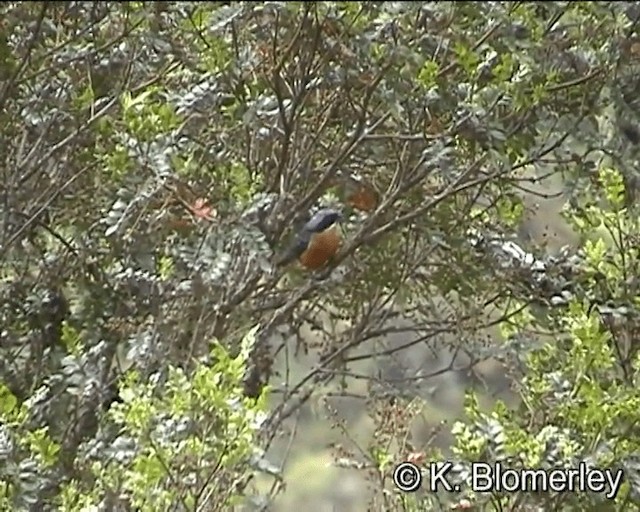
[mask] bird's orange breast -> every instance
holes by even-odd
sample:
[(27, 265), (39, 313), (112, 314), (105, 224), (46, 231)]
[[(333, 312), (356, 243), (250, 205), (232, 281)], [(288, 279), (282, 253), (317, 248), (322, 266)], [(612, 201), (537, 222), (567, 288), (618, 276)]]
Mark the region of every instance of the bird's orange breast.
[(335, 255), (339, 248), (340, 244), (340, 235), (335, 225), (321, 233), (314, 234), (311, 238), (308, 246), (299, 259), (301, 264), (308, 269), (318, 269), (322, 267)]

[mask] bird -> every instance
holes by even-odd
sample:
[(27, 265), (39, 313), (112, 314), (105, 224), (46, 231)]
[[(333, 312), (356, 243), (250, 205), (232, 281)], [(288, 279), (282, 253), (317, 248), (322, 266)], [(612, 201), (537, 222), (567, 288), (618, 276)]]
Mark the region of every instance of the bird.
[(301, 265), (308, 270), (317, 270), (325, 266), (336, 254), (341, 244), (341, 237), (338, 224), (343, 218), (342, 213), (335, 209), (325, 208), (318, 211), (302, 228), (296, 235), (294, 241), (277, 261), (278, 266), (286, 265), (298, 258)]

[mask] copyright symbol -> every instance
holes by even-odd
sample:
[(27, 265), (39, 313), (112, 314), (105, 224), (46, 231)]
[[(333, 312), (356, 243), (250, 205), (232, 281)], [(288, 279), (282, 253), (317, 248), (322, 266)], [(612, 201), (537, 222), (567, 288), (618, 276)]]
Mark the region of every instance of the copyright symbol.
[(422, 481), (422, 475), (420, 469), (415, 465), (409, 462), (404, 462), (395, 467), (393, 474), (393, 482), (400, 491), (407, 492), (415, 492), (420, 488)]

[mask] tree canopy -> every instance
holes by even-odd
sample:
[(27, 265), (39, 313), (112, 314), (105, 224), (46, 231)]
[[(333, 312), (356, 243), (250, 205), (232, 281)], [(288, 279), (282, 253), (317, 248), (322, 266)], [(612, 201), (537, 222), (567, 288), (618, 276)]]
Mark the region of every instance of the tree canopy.
[[(637, 5), (611, 2), (3, 2), (0, 11), (0, 510), (159, 511), (272, 510), (287, 492), (285, 440), (299, 435), (296, 425), (305, 414), (323, 415), (342, 439), (334, 445), (335, 464), (360, 474), (371, 483), (371, 493), (341, 510), (636, 510), (640, 502), (638, 306), (638, 207), (640, 44)], [(469, 464), (480, 461), (530, 468), (575, 467), (581, 462), (624, 470), (625, 480), (614, 500), (595, 493), (472, 492), (467, 484)], [(318, 273), (274, 262), (313, 211), (327, 205), (342, 210), (342, 245), (334, 259)], [(393, 466), (404, 461), (453, 460), (463, 493), (400, 493), (392, 483)], [(429, 419), (433, 379), (451, 373), (466, 391), (465, 412), (452, 424)], [(362, 445), (335, 407), (335, 398), (354, 398), (376, 433)], [(511, 400), (479, 385), (478, 366), (490, 362), (510, 382)], [(376, 200), (366, 207), (350, 200), (353, 186), (369, 189)], [(415, 421), (426, 414), (429, 434), (416, 435)], [(450, 444), (435, 437), (446, 430)]]

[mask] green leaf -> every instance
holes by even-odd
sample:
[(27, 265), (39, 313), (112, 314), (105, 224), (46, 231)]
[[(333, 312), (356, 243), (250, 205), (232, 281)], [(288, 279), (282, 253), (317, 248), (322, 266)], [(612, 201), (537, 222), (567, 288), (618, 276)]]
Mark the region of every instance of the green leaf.
[(423, 64), (419, 71), (417, 78), (420, 85), (425, 89), (430, 90), (435, 87), (437, 87), (436, 79), (440, 70), (439, 64), (435, 61), (431, 60), (426, 60)]

